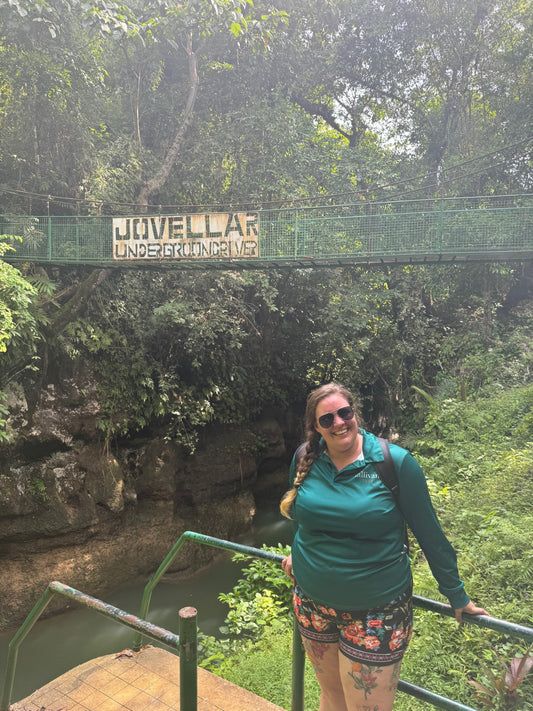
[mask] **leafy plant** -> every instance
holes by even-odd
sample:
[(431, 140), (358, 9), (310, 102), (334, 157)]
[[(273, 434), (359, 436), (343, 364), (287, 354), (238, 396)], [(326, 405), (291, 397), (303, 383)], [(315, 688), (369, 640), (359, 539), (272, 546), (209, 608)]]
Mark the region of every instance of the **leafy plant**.
[(497, 652), (493, 650), (503, 670), (499, 675), (482, 663), (482, 667), (486, 677), (483, 683), (472, 680), (468, 681), (477, 691), (476, 698), (482, 702), (485, 706), (503, 711), (516, 709), (520, 702), (521, 695), (518, 687), (525, 681), (527, 675), (533, 667), (533, 658), (530, 654), (531, 645), (521, 657), (514, 657), (508, 665)]
[(46, 485), (40, 478), (35, 478), (31, 480), (30, 488), (31, 493), (42, 500), (41, 501), (45, 502), (49, 501), (50, 497), (46, 489)]
[(272, 591), (266, 589), (260, 592), (256, 592), (252, 600), (242, 600), (232, 593), (218, 595), (219, 599), (227, 604), (230, 608), (224, 625), (220, 627), (220, 631), (223, 635), (244, 636), (257, 638), (261, 633), (262, 629), (280, 617), (282, 612), (286, 612), (286, 608), (282, 609), (283, 603), (273, 595)]
[[(0, 259), (0, 386), (4, 385), (11, 379), (28, 368), (36, 367), (33, 361), (37, 351), (37, 345), (41, 338), (40, 325), (44, 322), (45, 317), (36, 305), (38, 292), (18, 269)], [(2, 242), (0, 237), (0, 257), (11, 249), (10, 245)]]
[[(250, 559), (249, 555), (237, 553), (233, 557), (233, 562), (248, 564), (242, 569), (242, 575), (230, 593), (220, 593), (219, 599), (228, 605), (229, 610), (224, 623), (219, 629), (224, 638), (218, 639), (202, 635), (200, 646), (201, 665), (207, 668), (214, 669), (232, 654), (249, 648), (250, 644), (259, 640), (267, 628), (275, 624), (287, 625), (290, 620), (289, 612), (292, 593), (292, 583), (278, 564), (261, 559)], [(288, 556), (290, 546), (262, 546), (262, 550)]]
[[(232, 592), (220, 594), (219, 599), (230, 607), (225, 624), (221, 629), (222, 634), (228, 634), (235, 637), (246, 636), (257, 636), (263, 627), (271, 624), (274, 620), (286, 615), (289, 608), (292, 592), (292, 585), (291, 581), (278, 564), (261, 559), (254, 559), (250, 562), (249, 556), (238, 553), (233, 556), (233, 561), (240, 563), (244, 562), (248, 563), (242, 572), (242, 576), (234, 587)], [(287, 555), (291, 551), (289, 546), (280, 546), (274, 547), (262, 546), (262, 550)]]

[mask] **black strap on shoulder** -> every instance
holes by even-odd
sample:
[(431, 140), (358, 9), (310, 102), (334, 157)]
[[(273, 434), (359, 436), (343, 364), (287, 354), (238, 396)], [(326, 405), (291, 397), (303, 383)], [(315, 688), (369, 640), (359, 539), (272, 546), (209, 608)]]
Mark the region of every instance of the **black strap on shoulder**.
[[(373, 462), (373, 465), (381, 480), (384, 484), (391, 492), (398, 508), (400, 508), (399, 501), (400, 488), (398, 475), (390, 451), (388, 441), (378, 436), (378, 440), (383, 453), (384, 459), (382, 462)], [(404, 536), (404, 543), (407, 554), (409, 552), (409, 539), (407, 525), (405, 523)]]
[(384, 438), (378, 437), (378, 440), (385, 459), (381, 462), (373, 462), (373, 465), (382, 481), (391, 492), (395, 500), (398, 501), (399, 497), (399, 482), (398, 477), (390, 451), (389, 444)]

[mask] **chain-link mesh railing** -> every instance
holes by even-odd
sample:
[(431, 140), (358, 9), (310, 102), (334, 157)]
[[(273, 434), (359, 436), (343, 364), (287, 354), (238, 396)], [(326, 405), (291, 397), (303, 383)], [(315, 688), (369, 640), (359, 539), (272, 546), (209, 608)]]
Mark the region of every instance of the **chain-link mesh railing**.
[(259, 266), (305, 266), (352, 263), (439, 261), (477, 259), (529, 259), (533, 253), (533, 201), (531, 195), (419, 200), (386, 203), (362, 202), (356, 204), (270, 210), (245, 213), (222, 213), (226, 230), (211, 226), (220, 222), (221, 213), (192, 218), (186, 215), (125, 217), (119, 228), (119, 218), (108, 216), (0, 216), (0, 234), (14, 249), (5, 255), (5, 259), (118, 266), (153, 265), (206, 268), (210, 266), (240, 268)]

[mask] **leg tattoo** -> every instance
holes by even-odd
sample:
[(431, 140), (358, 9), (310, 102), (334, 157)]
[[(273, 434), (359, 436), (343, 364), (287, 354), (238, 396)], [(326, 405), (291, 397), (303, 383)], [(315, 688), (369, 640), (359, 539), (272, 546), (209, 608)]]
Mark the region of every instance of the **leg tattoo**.
[(394, 664), (390, 680), (390, 684), (389, 691), (395, 691), (398, 685), (399, 680), (400, 676), (400, 671), (402, 664), (402, 659)]
[(314, 669), (316, 674), (322, 673), (323, 671), (320, 667), (320, 662), (330, 645), (323, 643), (321, 643), (307, 639), (305, 639), (305, 643), (304, 645), (310, 661)]
[(363, 690), (365, 701), (370, 694), (371, 694), (372, 690), (378, 686), (377, 679), (377, 674), (382, 673), (382, 669), (378, 667), (372, 667), (356, 662), (352, 662), (352, 671), (348, 673), (354, 682), (354, 687), (359, 690)]

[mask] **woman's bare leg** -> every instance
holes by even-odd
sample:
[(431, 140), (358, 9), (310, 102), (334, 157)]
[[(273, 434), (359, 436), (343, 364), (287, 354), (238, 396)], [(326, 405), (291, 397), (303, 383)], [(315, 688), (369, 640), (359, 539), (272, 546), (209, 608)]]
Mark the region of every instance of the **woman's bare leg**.
[(338, 643), (326, 643), (310, 640), (302, 636), (302, 640), (308, 657), (313, 667), (316, 676), (321, 688), (319, 711), (348, 711), (345, 701), (344, 693), (339, 670), (339, 651)]
[(392, 665), (384, 666), (373, 666), (368, 664), (356, 662), (339, 653), (339, 673), (344, 692), (345, 704), (346, 711), (391, 711), (392, 709), (400, 674), (401, 660)]

